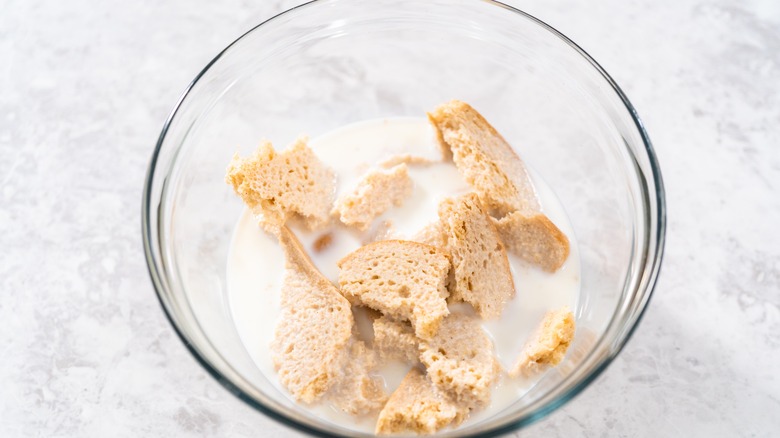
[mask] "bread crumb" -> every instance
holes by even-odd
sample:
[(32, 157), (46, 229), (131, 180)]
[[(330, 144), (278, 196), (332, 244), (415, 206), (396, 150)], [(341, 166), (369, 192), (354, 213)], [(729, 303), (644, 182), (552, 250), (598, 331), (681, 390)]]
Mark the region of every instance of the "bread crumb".
[(332, 244), (333, 240), (333, 233), (328, 232), (322, 235), (315, 240), (312, 245), (312, 250), (316, 253), (320, 253), (326, 249)]
[(400, 206), (405, 198), (412, 193), (413, 182), (409, 176), (406, 164), (400, 164), (387, 170), (382, 169), (369, 171), (359, 182), (354, 190), (339, 197), (332, 212), (338, 216), (341, 222), (348, 226), (353, 226), (360, 230), (366, 230), (374, 219), (394, 206)]
[(438, 392), (427, 376), (417, 368), (413, 368), (404, 378), (399, 387), (393, 393), (379, 415), (376, 428), (377, 435), (405, 433), (431, 434), (452, 423), (458, 424), (463, 420), (468, 411), (463, 405), (453, 401), (448, 395)]
[(558, 365), (562, 361), (573, 338), (575, 330), (574, 316), (567, 306), (557, 310), (547, 312), (540, 325), (526, 344), (515, 365), (509, 373), (510, 377), (527, 376), (535, 374), (549, 367)]

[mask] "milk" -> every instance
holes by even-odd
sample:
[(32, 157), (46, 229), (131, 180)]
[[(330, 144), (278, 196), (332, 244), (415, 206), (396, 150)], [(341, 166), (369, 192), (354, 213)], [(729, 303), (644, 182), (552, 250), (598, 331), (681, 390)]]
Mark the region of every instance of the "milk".
[[(340, 225), (312, 233), (296, 226), (291, 227), (323, 275), (336, 283), (338, 276), (337, 261), (370, 240), (383, 224), (390, 223), (393, 238), (410, 238), (423, 227), (438, 220), (437, 210), (439, 201), (471, 190), (453, 164), (441, 161), (441, 153), (433, 129), (425, 118), (391, 118), (366, 121), (346, 126), (312, 140), (309, 144), (319, 158), (337, 174), (337, 196), (352, 189), (366, 171), (395, 156), (410, 155), (435, 162), (426, 164), (409, 164), (409, 174), (414, 183), (413, 192), (400, 207), (393, 208), (374, 221), (374, 226), (363, 233)], [(248, 209), (239, 219), (233, 235), (227, 263), (227, 291), (234, 322), (245, 347), (259, 369), (286, 394), (275, 373), (269, 349), (280, 310), (280, 294), (284, 269), (284, 255), (275, 238), (262, 232)], [(528, 337), (538, 325), (546, 311), (565, 306), (575, 309), (580, 286), (580, 260), (573, 229), (562, 206), (552, 190), (530, 169), (530, 173), (544, 213), (569, 237), (571, 249), (567, 262), (556, 273), (547, 273), (520, 260), (510, 253), (509, 258), (517, 294), (506, 306), (499, 320), (482, 321), (482, 326), (494, 342), (496, 355), (505, 369), (511, 369)], [(489, 418), (514, 402), (532, 387), (539, 377), (528, 379), (510, 379), (504, 375), (493, 391), (490, 406), (470, 414), (467, 424)], [(376, 417), (359, 418), (343, 413), (323, 402), (312, 406), (298, 405), (325, 420), (363, 432), (373, 432)], [(410, 367), (400, 363), (392, 363), (377, 371), (390, 394), (397, 386)], [(314, 241), (326, 234), (331, 234), (332, 243), (319, 253), (313, 250)], [(370, 322), (358, 313), (355, 320), (363, 336), (371, 337)], [(450, 305), (450, 311), (474, 313), (469, 304)]]

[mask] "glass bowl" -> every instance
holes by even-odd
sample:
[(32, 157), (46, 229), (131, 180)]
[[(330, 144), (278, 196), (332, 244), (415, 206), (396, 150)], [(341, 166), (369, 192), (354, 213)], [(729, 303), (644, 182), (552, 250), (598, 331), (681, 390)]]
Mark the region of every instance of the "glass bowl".
[(363, 436), (348, 428), (319, 420), (289, 400), (255, 366), (236, 332), (226, 296), (226, 263), (231, 234), (244, 206), (224, 182), (225, 167), (236, 150), (245, 156), (265, 137), (281, 148), (304, 131), (313, 137), (356, 121), (393, 116), (421, 116), (440, 103), (457, 97), (480, 110), (556, 193), (568, 212), (581, 253), (581, 291), (575, 311), (577, 332), (566, 359), (513, 404), (490, 418), (440, 433), (444, 436), (485, 436), (515, 430), (546, 415), (580, 392), (615, 358), (635, 328), (652, 293), (662, 258), (665, 229), (665, 206), (661, 175), (648, 136), (628, 99), (605, 71), (576, 44), (534, 17), (497, 2), (481, 0), (318, 0), (289, 10), (255, 27), (221, 52), (191, 83), (167, 119), (150, 163), (144, 193), (142, 217), (144, 246), (150, 274), (163, 308), (179, 336), (201, 365), (231, 392), (256, 409), (300, 430), (323, 436)]

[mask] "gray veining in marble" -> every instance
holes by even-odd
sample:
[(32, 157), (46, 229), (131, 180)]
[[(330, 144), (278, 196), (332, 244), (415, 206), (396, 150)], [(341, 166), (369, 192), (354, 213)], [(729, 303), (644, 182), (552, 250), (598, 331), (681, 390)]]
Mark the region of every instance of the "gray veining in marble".
[[(295, 434), (244, 405), (206, 374), (182, 346), (163, 315), (146, 272), (140, 237), (141, 188), (148, 160), (165, 116), (186, 84), (225, 45), (257, 23), (298, 2), (290, 1), (103, 1), (7, 0), (0, 2), (0, 329), (0, 436), (89, 436), (286, 436)], [(666, 257), (656, 294), (639, 329), (615, 363), (576, 399), (517, 436), (777, 436), (780, 426), (780, 70), (780, 4), (775, 0), (692, 0), (571, 2), (514, 0), (510, 3), (543, 19), (579, 43), (611, 73), (635, 104), (653, 138), (666, 181), (670, 221)]]

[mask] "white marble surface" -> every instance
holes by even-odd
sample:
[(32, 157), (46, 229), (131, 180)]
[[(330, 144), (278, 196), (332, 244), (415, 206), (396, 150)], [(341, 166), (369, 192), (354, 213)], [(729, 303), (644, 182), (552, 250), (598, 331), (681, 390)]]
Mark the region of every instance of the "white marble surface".
[[(296, 1), (109, 1), (1, 0), (0, 5), (0, 351), (0, 436), (242, 436), (265, 437), (295, 435), (242, 403), (211, 379), (185, 350), (164, 318), (147, 275), (140, 240), (141, 189), (147, 162), (164, 119), (182, 89), (219, 50), (250, 27)], [(649, 0), (583, 2), (518, 0), (510, 2), (549, 22), (588, 50), (619, 82), (640, 112), (654, 141), (666, 182), (669, 217), (667, 252), (658, 288), (640, 328), (616, 362), (575, 400), (517, 436), (777, 436), (780, 431), (780, 142), (780, 4), (775, 0)]]

